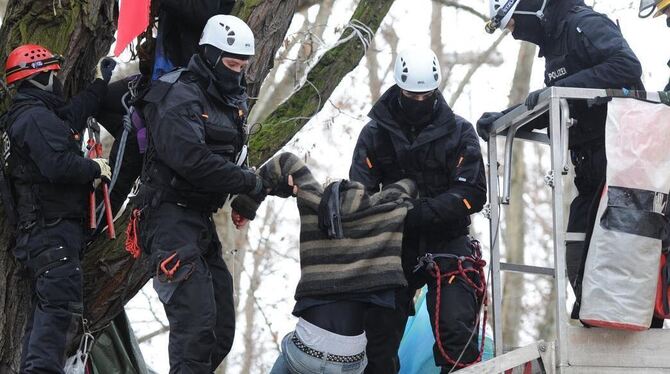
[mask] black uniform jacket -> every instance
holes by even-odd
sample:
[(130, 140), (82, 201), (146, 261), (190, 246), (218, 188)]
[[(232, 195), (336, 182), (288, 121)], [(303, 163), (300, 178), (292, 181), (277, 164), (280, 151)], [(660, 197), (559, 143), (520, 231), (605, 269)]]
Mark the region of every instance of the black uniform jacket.
[(441, 251), (451, 239), (468, 233), (469, 216), (481, 210), (486, 200), (486, 183), (483, 162), (477, 134), (470, 123), (453, 113), (442, 96), (438, 93), (437, 111), (433, 121), (429, 124), (411, 142), (404, 131), (397, 112), (400, 90), (398, 86), (393, 86), (382, 96), (369, 113), (371, 120), (362, 130), (355, 148), (350, 173), (350, 179), (364, 184), (369, 191), (378, 191), (380, 187), (404, 178), (413, 179), (419, 187), (420, 199), (414, 209), (420, 209), (420, 221), (414, 225), (420, 227), (414, 232), (405, 232), (410, 235), (417, 234), (425, 240), (424, 246), (426, 250)]

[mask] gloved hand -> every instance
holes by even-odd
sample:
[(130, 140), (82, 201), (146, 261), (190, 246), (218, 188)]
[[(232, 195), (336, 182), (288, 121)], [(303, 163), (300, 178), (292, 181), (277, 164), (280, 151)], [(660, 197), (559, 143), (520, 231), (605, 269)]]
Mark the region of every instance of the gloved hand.
[(408, 211), (404, 222), (405, 228), (413, 229), (420, 227), (422, 223), (421, 206), (422, 204), (421, 199), (410, 199), (412, 206)]
[(101, 158), (96, 158), (91, 160), (96, 162), (100, 170), (100, 177), (95, 180), (95, 187), (97, 187), (100, 183), (102, 181), (109, 183), (111, 182), (111, 177), (112, 171), (107, 159)]
[(111, 79), (112, 73), (116, 66), (116, 62), (113, 58), (109, 57), (104, 57), (100, 62), (97, 68), (96, 77), (102, 79), (105, 83), (109, 83), (110, 79)]
[(476, 127), (478, 135), (485, 141), (488, 142), (492, 126), (495, 121), (503, 116), (504, 114), (500, 112), (485, 112), (480, 118), (477, 122)]
[(256, 183), (254, 188), (250, 191), (245, 194), (258, 203), (260, 203), (264, 200), (267, 195), (269, 189), (263, 179), (259, 175), (254, 174), (256, 178)]
[(269, 194), (280, 197), (285, 198), (292, 196), (296, 196), (298, 192), (298, 186), (294, 184), (293, 177), (289, 175), (282, 178), (282, 180), (278, 183), (276, 187), (269, 192)]
[(525, 102), (525, 105), (528, 110), (530, 110), (534, 109), (537, 104), (538, 103), (540, 94), (546, 90), (546, 88), (542, 89), (531, 92), (528, 96)]

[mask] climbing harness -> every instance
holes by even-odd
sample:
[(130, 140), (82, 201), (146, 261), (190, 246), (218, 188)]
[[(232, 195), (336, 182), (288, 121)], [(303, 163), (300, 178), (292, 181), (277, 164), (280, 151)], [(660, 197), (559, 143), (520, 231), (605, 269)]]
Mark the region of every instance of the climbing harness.
[[(487, 262), (482, 259), (480, 245), (477, 240), (471, 240), (471, 245), (473, 252), (473, 256), (460, 256), (449, 254), (435, 254), (427, 253), (418, 259), (418, 263), (414, 269), (415, 273), (423, 268), (431, 277), (435, 278), (436, 284), (436, 298), (434, 318), (435, 318), (434, 324), (435, 328), (434, 334), (436, 343), (441, 355), (448, 363), (456, 368), (463, 368), (481, 361), (484, 350), (485, 337), (486, 326), (488, 314), (487, 308), (488, 304), (487, 289), (484, 268)], [(472, 363), (460, 363), (460, 356), (456, 361), (448, 354), (442, 344), (439, 328), (441, 297), (441, 281), (447, 278), (449, 285), (458, 279), (462, 280), (474, 290), (479, 304), (484, 310), (482, 324), (482, 337), (478, 356)], [(456, 270), (443, 273), (435, 260), (440, 258), (452, 260), (456, 262), (457, 266)], [(480, 324), (480, 319), (478, 312), (475, 327), (478, 331)], [(479, 282), (477, 283), (470, 278), (470, 275), (475, 275), (479, 277)]]

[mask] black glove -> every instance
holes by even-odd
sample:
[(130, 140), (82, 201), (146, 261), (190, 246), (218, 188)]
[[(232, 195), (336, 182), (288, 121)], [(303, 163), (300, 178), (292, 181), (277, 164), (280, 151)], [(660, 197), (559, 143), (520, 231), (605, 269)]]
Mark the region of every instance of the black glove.
[(491, 129), (494, 122), (503, 116), (504, 114), (500, 112), (485, 112), (476, 123), (477, 134), (485, 141), (488, 142), (490, 134)]
[(295, 185), (290, 185), (288, 180), (289, 176), (283, 176), (280, 180), (278, 184), (269, 192), (269, 194), (283, 198), (287, 198), (295, 195), (293, 191)]
[(413, 207), (409, 209), (405, 218), (405, 228), (412, 229), (420, 227), (422, 223), (421, 207), (422, 203), (421, 199), (409, 199)]
[(254, 188), (245, 194), (260, 204), (264, 200), (267, 195), (267, 188), (265, 183), (263, 179), (259, 175), (254, 174), (256, 177), (256, 183)]
[(103, 80), (107, 83), (109, 83), (110, 79), (111, 79), (112, 73), (116, 65), (116, 61), (112, 58), (110, 57), (106, 57), (101, 60), (101, 61), (99, 65), (99, 70), (102, 81)]
[(525, 105), (528, 110), (530, 110), (534, 109), (537, 104), (538, 103), (540, 94), (546, 90), (547, 89), (542, 89), (531, 92), (530, 94), (529, 94), (525, 102)]

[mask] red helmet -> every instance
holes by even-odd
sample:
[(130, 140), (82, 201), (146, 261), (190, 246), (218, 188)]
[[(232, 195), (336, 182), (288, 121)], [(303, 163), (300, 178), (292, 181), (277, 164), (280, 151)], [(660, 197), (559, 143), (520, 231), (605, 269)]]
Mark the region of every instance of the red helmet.
[(28, 77), (40, 72), (44, 72), (54, 70), (60, 70), (61, 57), (52, 53), (42, 46), (33, 44), (27, 44), (15, 48), (9, 55), (6, 61), (5, 70), (7, 84), (11, 85), (20, 80)]

